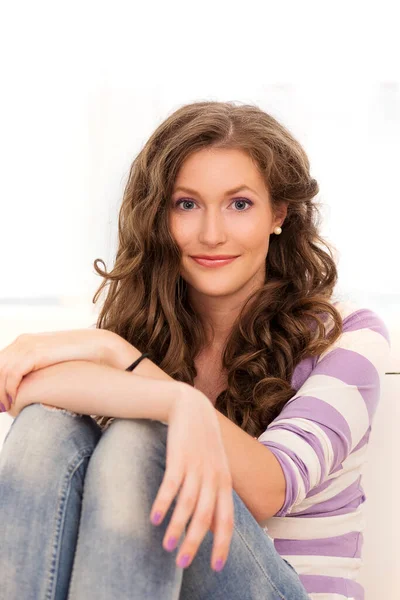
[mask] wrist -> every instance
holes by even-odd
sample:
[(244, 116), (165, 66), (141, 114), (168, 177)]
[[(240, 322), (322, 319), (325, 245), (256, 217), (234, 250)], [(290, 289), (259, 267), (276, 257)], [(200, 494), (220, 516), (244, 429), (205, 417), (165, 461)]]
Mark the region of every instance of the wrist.
[(104, 330), (105, 334), (103, 341), (102, 352), (102, 360), (104, 364), (117, 369), (124, 370), (135, 360), (142, 354), (133, 346), (123, 338), (117, 334), (108, 330)]
[(212, 404), (205, 394), (195, 388), (189, 384), (184, 382), (176, 382), (179, 387), (179, 392), (176, 397), (176, 401), (180, 403), (192, 401), (197, 403), (203, 403), (212, 406)]
[(38, 401), (32, 396), (32, 385), (29, 384), (34, 381), (37, 376), (38, 371), (33, 371), (23, 377), (18, 387), (16, 395), (8, 413), (11, 417), (16, 418), (21, 411), (27, 406)]

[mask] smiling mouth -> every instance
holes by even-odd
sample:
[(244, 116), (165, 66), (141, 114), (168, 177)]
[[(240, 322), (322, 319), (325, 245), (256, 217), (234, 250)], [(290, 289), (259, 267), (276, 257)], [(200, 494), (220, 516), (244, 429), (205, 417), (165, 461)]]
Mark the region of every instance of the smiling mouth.
[(239, 257), (234, 257), (223, 259), (209, 259), (203, 258), (191, 257), (194, 261), (202, 266), (214, 268), (223, 266), (227, 265), (231, 263)]

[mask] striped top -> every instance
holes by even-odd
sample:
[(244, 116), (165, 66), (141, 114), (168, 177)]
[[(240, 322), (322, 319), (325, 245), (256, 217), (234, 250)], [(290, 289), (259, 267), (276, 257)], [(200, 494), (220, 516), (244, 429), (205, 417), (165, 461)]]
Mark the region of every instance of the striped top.
[(281, 510), (261, 524), (279, 554), (295, 568), (311, 600), (364, 600), (364, 589), (357, 580), (362, 561), (361, 556), (363, 541), (364, 517), (363, 505), (366, 499), (361, 483), (361, 470), (366, 459), (371, 426), (380, 396), (381, 387), (390, 352), (390, 342), (388, 330), (379, 316), (371, 310), (346, 301), (334, 303), (343, 317), (343, 333), (327, 351), (318, 357), (308, 358), (298, 364), (293, 374), (292, 386), (297, 392), (286, 404), (278, 416), (258, 438), (280, 461), (286, 480), (286, 496)]

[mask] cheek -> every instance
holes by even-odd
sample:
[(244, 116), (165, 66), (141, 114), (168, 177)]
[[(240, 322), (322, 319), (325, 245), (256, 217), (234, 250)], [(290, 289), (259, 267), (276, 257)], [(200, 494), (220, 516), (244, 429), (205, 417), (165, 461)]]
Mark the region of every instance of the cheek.
[(267, 237), (271, 226), (272, 221), (270, 215), (257, 207), (255, 209), (247, 212), (247, 214), (239, 215), (241, 218), (234, 219), (229, 223), (232, 233), (242, 236), (240, 237), (251, 239), (259, 242)]
[(201, 234), (201, 225), (194, 215), (176, 215), (171, 217), (170, 224), (170, 229), (174, 239), (181, 251), (185, 254), (193, 253), (193, 250), (198, 247), (198, 239)]
[(189, 231), (187, 229), (179, 228), (173, 231), (173, 236), (175, 241), (180, 249), (180, 250), (184, 252), (191, 242), (193, 242), (193, 236), (191, 236)]
[(177, 244), (181, 249), (185, 247), (187, 238), (188, 238), (187, 229), (183, 227), (182, 222), (178, 219), (174, 219), (171, 215), (169, 222), (169, 226), (171, 234), (173, 238)]
[(269, 224), (261, 225), (260, 220), (257, 224), (253, 221), (248, 223), (242, 224), (240, 230), (237, 230), (235, 236), (237, 240), (241, 242), (242, 246), (251, 252), (267, 252), (269, 245)]

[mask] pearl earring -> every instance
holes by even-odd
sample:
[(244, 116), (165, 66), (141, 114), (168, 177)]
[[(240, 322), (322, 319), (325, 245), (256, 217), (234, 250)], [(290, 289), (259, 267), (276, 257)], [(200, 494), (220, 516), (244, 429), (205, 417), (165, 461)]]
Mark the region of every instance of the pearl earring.
[(274, 233), (277, 235), (281, 234), (282, 230), (281, 227), (277, 226), (274, 230)]

